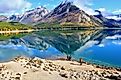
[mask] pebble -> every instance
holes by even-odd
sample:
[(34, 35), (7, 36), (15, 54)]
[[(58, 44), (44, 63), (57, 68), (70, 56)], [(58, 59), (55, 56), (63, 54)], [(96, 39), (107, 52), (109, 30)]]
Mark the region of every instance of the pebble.
[(65, 70), (65, 67), (63, 66), (62, 65), (61, 70)]
[(68, 78), (68, 74), (65, 72), (60, 72), (59, 74), (61, 77)]
[(27, 74), (27, 72), (24, 72), (24, 74)]
[(44, 71), (48, 71), (48, 69), (47, 68), (43, 68)]
[(15, 74), (21, 76), (21, 74), (19, 73)]
[(20, 77), (15, 77), (15, 80), (20, 80)]

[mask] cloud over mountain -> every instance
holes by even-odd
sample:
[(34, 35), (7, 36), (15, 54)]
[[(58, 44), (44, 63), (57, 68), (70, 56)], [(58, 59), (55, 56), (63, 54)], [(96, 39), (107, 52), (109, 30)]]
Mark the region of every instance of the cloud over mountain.
[(86, 12), (87, 13), (91, 15), (92, 15), (96, 14), (94, 10), (91, 8), (89, 7), (93, 5), (92, 1), (93, 3), (93, 0), (62, 0), (64, 1), (68, 1), (73, 2), (74, 6), (75, 5)]
[(109, 19), (120, 20), (121, 20), (121, 9), (113, 11), (110, 11), (105, 8), (98, 8), (100, 9), (96, 9), (100, 11), (103, 16)]
[(26, 0), (0, 0), (0, 13), (6, 13), (10, 12), (8, 13), (16, 11), (17, 10), (25, 9), (30, 8), (32, 4)]

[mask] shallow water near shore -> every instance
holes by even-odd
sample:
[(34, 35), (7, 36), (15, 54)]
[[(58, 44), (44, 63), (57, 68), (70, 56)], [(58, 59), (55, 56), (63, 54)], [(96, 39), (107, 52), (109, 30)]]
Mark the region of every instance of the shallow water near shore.
[(27, 34), (24, 35), (23, 32), (21, 37), (20, 35), (18, 38), (17, 34), (15, 35), (12, 34), (12, 37), (6, 39), (5, 36), (0, 42), (0, 62), (8, 61), (18, 56), (37, 57), (49, 59), (65, 58), (67, 55), (72, 56), (73, 59), (79, 60), (79, 58), (83, 58), (86, 61), (93, 63), (110, 66), (121, 67), (121, 30), (80, 30), (76, 31), (39, 31)]

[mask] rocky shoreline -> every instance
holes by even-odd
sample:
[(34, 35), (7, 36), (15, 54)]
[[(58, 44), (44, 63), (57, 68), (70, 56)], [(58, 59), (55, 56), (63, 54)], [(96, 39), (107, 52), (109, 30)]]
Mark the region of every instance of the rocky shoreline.
[(85, 62), (82, 62), (81, 66), (80, 63), (76, 61), (57, 60), (49, 60), (37, 58), (32, 59), (30, 58), (22, 57), (18, 57), (9, 62), (1, 63), (0, 64), (0, 80), (51, 80), (49, 79), (54, 80), (121, 80), (121, 69), (111, 68), (108, 67), (108, 68), (96, 65), (89, 64)]

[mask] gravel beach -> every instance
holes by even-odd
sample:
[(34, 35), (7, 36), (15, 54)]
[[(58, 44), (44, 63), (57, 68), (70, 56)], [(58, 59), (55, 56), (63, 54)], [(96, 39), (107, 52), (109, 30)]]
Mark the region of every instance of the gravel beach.
[(90, 64), (84, 63), (83, 62), (80, 66), (80, 63), (76, 61), (57, 60), (49, 60), (37, 58), (37, 57), (33, 59), (24, 57), (18, 57), (8, 62), (0, 63), (0, 80), (121, 80), (121, 71), (120, 69), (110, 68), (106, 68)]

